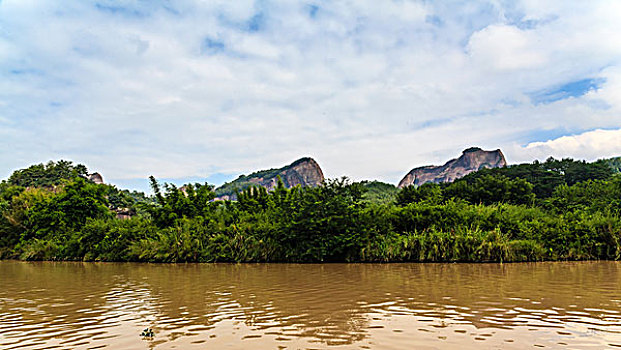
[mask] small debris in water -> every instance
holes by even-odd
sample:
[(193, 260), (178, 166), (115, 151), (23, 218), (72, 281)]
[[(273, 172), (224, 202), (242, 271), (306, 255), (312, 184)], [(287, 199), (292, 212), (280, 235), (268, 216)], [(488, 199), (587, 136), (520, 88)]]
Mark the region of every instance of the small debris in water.
[(150, 328), (145, 328), (140, 335), (142, 337), (152, 338), (154, 337), (154, 333), (152, 329)]

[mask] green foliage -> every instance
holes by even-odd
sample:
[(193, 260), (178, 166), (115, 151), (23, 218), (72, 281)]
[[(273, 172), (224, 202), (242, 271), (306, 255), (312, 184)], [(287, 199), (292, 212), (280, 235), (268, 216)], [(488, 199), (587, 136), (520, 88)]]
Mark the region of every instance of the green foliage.
[(137, 260), (131, 253), (131, 248), (134, 243), (141, 240), (157, 238), (158, 229), (151, 221), (138, 217), (127, 220), (105, 219), (90, 220), (70, 237), (66, 245), (67, 249), (64, 253), (68, 258), (73, 260), (102, 261), (110, 261)]
[(71, 180), (80, 176), (86, 176), (88, 172), (87, 168), (81, 164), (73, 165), (72, 161), (59, 160), (61, 161), (55, 162), (51, 161), (46, 164), (41, 164), (33, 165), (25, 169), (15, 171), (8, 179), (8, 184), (26, 187), (33, 187), (52, 186), (61, 184), (65, 180)]
[(369, 203), (377, 203), (386, 204), (391, 203), (394, 201), (398, 191), (397, 187), (391, 184), (385, 183), (378, 181), (365, 181), (361, 182), (366, 191), (363, 196), (363, 200)]
[(603, 164), (611, 169), (612, 169), (613, 173), (617, 174), (621, 173), (621, 157), (616, 157), (612, 158), (599, 160), (596, 162)]
[(422, 232), (410, 233), (402, 235), (390, 235), (382, 237), (382, 240), (374, 242), (372, 246), (367, 247), (363, 256), (364, 261), (392, 262), (397, 261), (407, 262), (411, 261), (422, 262), (476, 262), (535, 261), (544, 259), (546, 251), (538, 242), (530, 240), (509, 240), (505, 235), (498, 231), (468, 231), (446, 232), (429, 230)]
[(156, 204), (147, 207), (147, 210), (153, 219), (154, 223), (160, 227), (165, 227), (173, 225), (179, 219), (187, 217), (191, 218), (207, 214), (213, 206), (209, 204), (215, 197), (213, 186), (206, 184), (190, 184), (186, 185), (182, 188), (178, 188), (172, 184), (164, 184), (165, 193), (162, 193), (160, 186), (152, 175), (150, 178), (152, 188), (155, 194)]
[(513, 179), (522, 179), (533, 185), (533, 192), (537, 197), (542, 199), (550, 197), (553, 193), (557, 186), (564, 184), (571, 186), (576, 183), (589, 180), (605, 180), (611, 177), (613, 173), (612, 169), (607, 165), (601, 162), (587, 163), (584, 161), (575, 161), (569, 158), (558, 160), (549, 157), (544, 163), (536, 161), (531, 164), (520, 164), (502, 168), (484, 169), (468, 175), (463, 179), (469, 183), (472, 183), (478, 179), (488, 175), (497, 176), (501, 175)]
[(432, 183), (427, 183), (420, 186), (408, 186), (400, 190), (396, 195), (396, 203), (401, 206), (406, 205), (410, 203), (428, 202), (433, 204), (437, 204), (442, 202), (444, 198), (443, 191), (439, 184)]
[[(320, 187), (288, 187), (280, 178), (272, 192), (261, 187), (247, 186), (236, 193), (237, 201), (216, 201), (213, 187), (207, 184), (189, 184), (180, 188), (151, 179), (154, 197), (119, 190), (112, 186), (94, 184), (76, 175), (53, 185), (29, 186), (7, 181), (0, 184), (0, 258), (16, 258), (28, 260), (146, 261), (157, 262), (311, 262), (364, 261), (372, 262), (407, 261), (436, 262), (529, 261), (571, 259), (621, 259), (621, 178), (589, 163), (550, 159), (544, 163), (536, 163), (499, 170), (482, 170), (452, 184), (429, 184), (397, 190), (394, 186), (377, 182), (353, 183), (346, 178), (325, 181)], [(115, 219), (112, 209), (132, 208), (137, 214), (128, 220)]]
[(284, 223), (287, 227), (279, 239), (292, 256), (287, 256), (285, 260), (320, 261), (349, 260), (359, 246), (366, 238), (366, 232), (362, 230), (355, 224), (359, 219), (360, 213), (364, 206), (362, 199), (364, 190), (362, 185), (358, 183), (350, 184), (346, 178), (326, 181), (323, 185), (315, 188), (307, 188), (297, 192), (297, 210), (290, 212), (291, 223)]
[(23, 225), (25, 226), (25, 237), (38, 237), (43, 238), (49, 235), (58, 235), (80, 227), (90, 218), (102, 218), (110, 215), (107, 205), (107, 201), (104, 195), (104, 188), (77, 177), (74, 181), (70, 182), (59, 192), (40, 193), (40, 197), (30, 197), (26, 199)]
[(2, 216), (0, 220), (0, 243), (4, 255), (9, 257), (22, 256), (26, 259), (49, 259), (54, 247), (63, 242), (73, 231), (78, 229), (90, 219), (95, 218), (108, 218), (112, 216), (109, 210), (104, 187), (90, 182), (81, 177), (74, 177), (72, 181), (67, 181), (63, 184), (52, 188), (48, 187), (29, 187), (25, 189), (20, 186), (10, 186), (4, 183), (0, 196), (0, 205), (2, 212)]
[(411, 203), (427, 202), (428, 203), (437, 204), (449, 199), (463, 200), (472, 204), (482, 204), (489, 205), (499, 203), (524, 204), (529, 205), (533, 203), (535, 199), (533, 192), (533, 185), (522, 179), (511, 179), (502, 175), (492, 175), (488, 174), (476, 178), (472, 181), (460, 180), (450, 184), (442, 186), (438, 184), (428, 183), (418, 187), (414, 186), (408, 186), (397, 193), (396, 200), (397, 204), (402, 206)]
[(449, 185), (444, 190), (444, 195), (449, 198), (460, 198), (474, 204), (478, 203), (488, 205), (499, 203), (524, 204), (528, 205), (533, 203), (535, 199), (533, 192), (533, 185), (523, 179), (518, 178), (512, 179), (502, 175), (485, 175), (477, 178), (470, 183), (462, 180)]
[(143, 212), (145, 207), (154, 203), (154, 198), (148, 197), (142, 192), (125, 190), (121, 190), (111, 185), (102, 185), (105, 189), (106, 196), (110, 208), (117, 209), (128, 209), (130, 212), (135, 214), (139, 212)]
[(608, 181), (598, 180), (591, 180), (579, 183), (572, 186), (562, 185), (557, 187), (552, 195), (547, 201), (547, 206), (560, 213), (580, 210), (591, 213), (600, 212), (610, 212), (617, 215), (621, 214), (621, 177), (616, 176)]

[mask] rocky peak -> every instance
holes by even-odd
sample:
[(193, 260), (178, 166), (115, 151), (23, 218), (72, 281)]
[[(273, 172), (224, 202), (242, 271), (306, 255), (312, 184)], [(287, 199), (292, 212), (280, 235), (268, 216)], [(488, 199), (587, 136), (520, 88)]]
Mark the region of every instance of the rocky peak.
[(313, 159), (309, 157), (304, 157), (292, 163), (288, 168), (283, 170), (279, 174), (287, 187), (293, 187), (297, 185), (308, 186), (318, 186), (325, 180), (322, 170), (317, 162)]
[(97, 172), (90, 174), (87, 176), (88, 180), (89, 180), (96, 184), (104, 184), (103, 178), (101, 174)]
[(504, 156), (500, 149), (490, 151), (486, 151), (476, 147), (472, 147), (463, 151), (460, 157), (449, 161), (441, 166), (425, 166), (412, 169), (400, 182), (398, 186), (400, 188), (406, 187), (412, 185), (421, 185), (425, 183), (429, 183), (452, 182), (472, 172), (485, 168), (494, 168), (506, 166), (506, 161)]
[(324, 176), (322, 170), (316, 161), (309, 157), (304, 157), (299, 159), (288, 165), (281, 168), (258, 171), (249, 175), (241, 175), (234, 181), (225, 184), (216, 189), (216, 194), (219, 199), (234, 199), (235, 193), (251, 186), (259, 186), (264, 187), (269, 190), (273, 190), (277, 185), (279, 175), (285, 186), (289, 188), (299, 185), (303, 187), (310, 186), (319, 186), (324, 180)]

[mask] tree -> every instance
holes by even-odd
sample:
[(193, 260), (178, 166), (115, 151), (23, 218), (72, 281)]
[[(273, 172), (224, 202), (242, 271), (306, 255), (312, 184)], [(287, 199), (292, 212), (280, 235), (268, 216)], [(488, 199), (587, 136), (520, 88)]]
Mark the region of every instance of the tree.
[(411, 203), (428, 202), (433, 204), (437, 204), (443, 201), (443, 192), (439, 184), (432, 183), (426, 183), (422, 185), (417, 187), (412, 185), (413, 186), (408, 186), (402, 189), (397, 193), (396, 200), (397, 204), (401, 206)]
[(75, 167), (71, 161), (61, 160), (57, 162), (51, 161), (46, 164), (47, 165), (41, 164), (33, 165), (25, 169), (15, 171), (9, 178), (7, 183), (14, 185), (26, 187), (55, 186), (78, 177), (84, 177), (88, 175), (88, 170), (84, 165), (80, 164), (75, 165)]
[(155, 178), (151, 175), (150, 179), (152, 188), (155, 194), (156, 202), (147, 206), (147, 210), (157, 225), (161, 227), (168, 227), (174, 225), (177, 219), (185, 218), (192, 218), (203, 215), (208, 217), (211, 210), (210, 203), (215, 197), (214, 187), (206, 183), (202, 184), (197, 183), (193, 184), (187, 184), (179, 188), (172, 184), (165, 183), (164, 188), (165, 192), (162, 193), (160, 186)]

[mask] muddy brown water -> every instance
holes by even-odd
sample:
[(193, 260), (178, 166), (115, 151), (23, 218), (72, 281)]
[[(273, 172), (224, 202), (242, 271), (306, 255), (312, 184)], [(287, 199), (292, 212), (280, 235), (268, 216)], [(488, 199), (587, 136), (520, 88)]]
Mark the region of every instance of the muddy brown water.
[[(172, 264), (20, 262), (0, 261), (0, 349), (388, 349), (512, 349), (545, 348), (590, 349), (621, 348), (621, 262), (571, 262), (507, 264)], [(153, 329), (153, 337), (140, 337), (144, 328)]]

